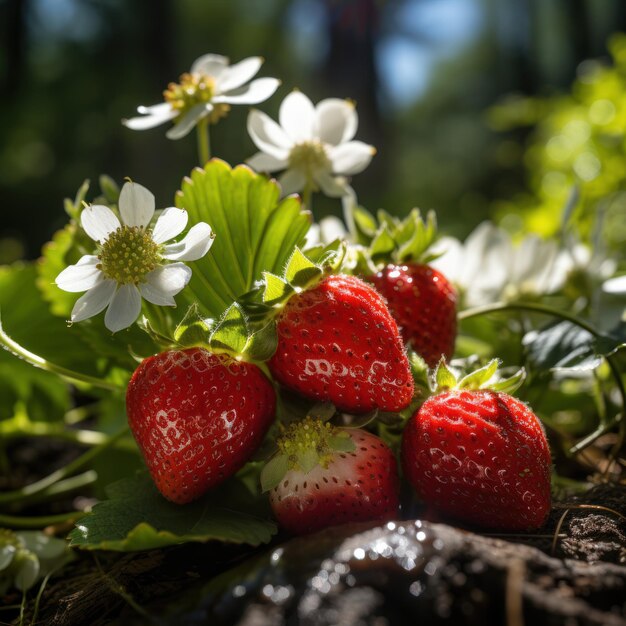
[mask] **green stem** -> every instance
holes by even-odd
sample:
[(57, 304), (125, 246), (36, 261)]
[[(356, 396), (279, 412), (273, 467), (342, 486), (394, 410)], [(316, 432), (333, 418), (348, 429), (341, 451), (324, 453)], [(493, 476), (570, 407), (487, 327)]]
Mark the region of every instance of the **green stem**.
[(201, 168), (211, 159), (210, 148), (209, 119), (206, 117), (200, 120), (197, 125), (198, 153)]
[(307, 180), (307, 183), (306, 183), (302, 193), (302, 205), (304, 209), (308, 210), (311, 214), (313, 213), (312, 200), (313, 188), (313, 184), (311, 180)]
[(121, 430), (111, 436), (105, 441), (97, 446), (89, 450), (79, 457), (67, 465), (52, 473), (42, 479), (15, 491), (0, 493), (0, 503), (5, 503), (18, 501), (39, 493), (45, 490), (54, 484), (72, 475), (76, 472), (81, 469), (99, 455), (111, 447), (120, 439), (128, 433), (130, 429), (126, 426)]
[[(539, 303), (504, 303), (500, 302), (473, 308), (458, 313), (458, 320), (460, 321), (491, 313), (515, 310), (521, 310), (544, 314), (563, 319), (585, 330), (597, 338), (603, 336), (591, 324), (567, 312)], [(619, 366), (613, 355), (602, 355), (606, 361), (616, 384), (621, 400), (622, 409), (615, 422), (619, 422), (619, 428), (620, 434), (619, 439), (614, 449), (619, 449), (626, 437), (626, 419), (624, 413), (626, 409), (626, 390)], [(607, 431), (604, 424), (572, 448), (569, 452), (577, 452), (589, 445)]]
[(85, 515), (84, 511), (74, 511), (72, 512), (47, 516), (13, 516), (0, 514), (0, 526), (17, 529), (35, 529), (66, 522), (76, 520)]
[(34, 366), (50, 373), (52, 373), (74, 383), (84, 383), (110, 391), (124, 391), (124, 387), (78, 372), (71, 370), (50, 362), (39, 356), (31, 352), (9, 337), (4, 330), (0, 319), (0, 345), (15, 356), (24, 360)]

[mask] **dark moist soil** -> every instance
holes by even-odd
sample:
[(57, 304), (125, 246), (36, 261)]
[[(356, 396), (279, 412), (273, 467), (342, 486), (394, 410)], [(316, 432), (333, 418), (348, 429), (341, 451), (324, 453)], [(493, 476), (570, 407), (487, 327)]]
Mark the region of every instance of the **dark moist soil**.
[[(537, 532), (512, 535), (478, 533), (455, 525), (414, 520), (384, 524), (346, 525), (297, 539), (278, 538), (272, 546), (254, 550), (215, 544), (182, 546), (178, 548), (127, 555), (85, 553), (58, 577), (50, 582), (43, 595), (37, 622), (53, 626), (97, 626), (101, 624), (177, 626), (208, 624), (216, 626), (345, 625), (372, 626), (426, 624), (533, 626), (626, 626), (626, 488), (613, 484), (599, 486), (582, 496), (555, 505), (546, 526)], [(30, 623), (31, 605), (25, 623)]]

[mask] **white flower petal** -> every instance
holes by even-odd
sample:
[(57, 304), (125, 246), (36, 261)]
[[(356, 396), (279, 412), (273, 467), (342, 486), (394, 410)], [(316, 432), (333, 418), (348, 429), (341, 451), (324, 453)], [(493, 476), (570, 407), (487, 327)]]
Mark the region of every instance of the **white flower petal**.
[(175, 125), (166, 132), (166, 137), (173, 140), (180, 139), (187, 135), (198, 122), (201, 119), (210, 113), (213, 109), (213, 105), (209, 103), (199, 103), (193, 107), (176, 122)]
[(152, 238), (155, 243), (160, 244), (177, 236), (185, 229), (188, 219), (188, 215), (187, 211), (174, 207), (170, 207), (163, 210), (161, 214), (157, 220), (152, 234)]
[(158, 304), (157, 299), (172, 301), (172, 297), (180, 292), (188, 283), (192, 275), (192, 270), (182, 262), (178, 262), (161, 266), (149, 273), (146, 277), (146, 282), (140, 286), (141, 291), (150, 294), (143, 296), (151, 302)]
[(247, 123), (247, 130), (252, 140), (259, 150), (279, 160), (287, 160), (293, 142), (287, 136), (281, 127), (268, 116), (260, 111), (254, 109), (249, 112)]
[(164, 247), (163, 257), (169, 260), (195, 261), (206, 255), (212, 245), (214, 238), (210, 225), (200, 221), (191, 228), (183, 240), (177, 243), (168, 245)]
[(125, 225), (130, 226), (147, 227), (152, 219), (155, 209), (155, 199), (153, 194), (146, 188), (139, 184), (131, 182), (126, 182), (123, 186), (120, 195), (118, 203), (122, 220)]
[(283, 101), (279, 110), (279, 121), (286, 134), (296, 143), (314, 138), (314, 130), (316, 117), (315, 113), (315, 109), (310, 99), (301, 92), (297, 91), (292, 91)]
[(102, 279), (102, 272), (97, 267), (99, 260), (95, 255), (85, 255), (75, 264), (69, 266), (56, 277), (55, 283), (61, 289), (68, 292), (81, 292), (89, 290), (98, 284)]
[(303, 172), (299, 170), (289, 169), (279, 177), (278, 182), (280, 184), (282, 191), (281, 196), (283, 197), (299, 191), (304, 188), (306, 181), (306, 177)]
[(327, 244), (339, 239), (344, 239), (347, 237), (348, 233), (342, 220), (335, 216), (328, 216), (320, 220), (319, 224), (320, 228), (320, 237), (321, 243)]
[(253, 78), (258, 72), (263, 62), (263, 57), (250, 57), (224, 69), (218, 80), (216, 86), (216, 93), (221, 94), (230, 90), (241, 86)]
[(229, 59), (225, 56), (213, 54), (205, 54), (194, 61), (190, 71), (191, 74), (200, 74), (217, 79), (221, 76), (224, 70), (228, 67)]
[(316, 125), (315, 134), (321, 141), (333, 145), (337, 145), (349, 141), (355, 136), (358, 125), (358, 118), (354, 104), (351, 101), (334, 98), (329, 98), (319, 102), (316, 107)]
[(142, 114), (141, 116), (122, 120), (122, 124), (127, 127), (134, 130), (143, 130), (152, 128), (162, 124), (172, 119), (178, 115), (178, 112), (173, 109), (169, 103), (163, 103), (150, 107), (138, 107), (138, 111)]
[(324, 194), (330, 197), (343, 197), (348, 191), (348, 187), (346, 179), (340, 176), (336, 177), (329, 172), (325, 170), (324, 171), (320, 171), (314, 174), (314, 179)]
[(247, 164), (258, 172), (274, 172), (286, 168), (288, 164), (287, 159), (278, 159), (270, 155), (263, 152), (259, 152), (246, 160)]
[(106, 308), (112, 298), (117, 286), (115, 281), (108, 279), (99, 283), (84, 294), (76, 301), (71, 314), (71, 322), (79, 322), (96, 315)]
[(171, 104), (168, 102), (162, 102), (155, 105), (147, 106), (141, 105), (137, 107), (137, 112), (143, 115), (159, 114), (166, 111), (172, 110)]
[(246, 85), (225, 92), (212, 98), (212, 102), (216, 103), (239, 104), (256, 104), (264, 101), (271, 97), (279, 86), (281, 82), (277, 79), (268, 77), (254, 80)]
[(128, 327), (133, 324), (139, 316), (141, 309), (141, 296), (139, 291), (134, 284), (120, 285), (113, 295), (106, 313), (104, 322), (106, 327), (114, 333)]
[(121, 227), (120, 221), (110, 208), (102, 205), (92, 205), (83, 210), (80, 217), (82, 228), (91, 239), (101, 243), (106, 240), (111, 233)]
[(622, 295), (626, 294), (626, 275), (612, 278), (604, 282), (602, 286), (602, 290), (606, 293), (613, 294)]
[(369, 164), (376, 151), (372, 146), (359, 141), (351, 141), (337, 146), (330, 147), (327, 152), (332, 164), (334, 173), (349, 176), (363, 171)]

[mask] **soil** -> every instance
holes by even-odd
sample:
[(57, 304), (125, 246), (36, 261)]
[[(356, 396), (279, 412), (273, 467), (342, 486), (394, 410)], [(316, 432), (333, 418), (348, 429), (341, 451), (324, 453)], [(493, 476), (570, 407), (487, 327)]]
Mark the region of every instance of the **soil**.
[(601, 485), (579, 497), (556, 503), (547, 524), (538, 532), (510, 535), (480, 533), (454, 525), (417, 520), (402, 521), (381, 525), (346, 525), (288, 541), (278, 537), (274, 545), (256, 550), (213, 544), (188, 546), (129, 555), (85, 554), (58, 578), (50, 582), (42, 598), (38, 622), (53, 626), (102, 624), (180, 626), (202, 624), (252, 626), (301, 624), (305, 626), (348, 625), (377, 626), (416, 623), (430, 624), (531, 626), (626, 626), (626, 487), (614, 484)]

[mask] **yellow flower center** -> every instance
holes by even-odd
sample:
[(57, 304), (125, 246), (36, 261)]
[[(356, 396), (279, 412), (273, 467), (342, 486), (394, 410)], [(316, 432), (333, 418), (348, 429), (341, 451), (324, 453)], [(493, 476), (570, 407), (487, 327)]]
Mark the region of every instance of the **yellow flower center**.
[(314, 451), (318, 456), (320, 465), (327, 466), (332, 456), (332, 451), (328, 444), (328, 439), (337, 433), (337, 429), (329, 423), (307, 417), (304, 420), (292, 423), (287, 426), (282, 436), (278, 439), (277, 444), (280, 452), (288, 457), (290, 468), (295, 469), (299, 467), (298, 458), (307, 451)]
[(108, 239), (102, 244), (98, 258), (100, 262), (97, 266), (107, 278), (114, 280), (119, 284), (138, 284), (144, 281), (146, 275), (157, 267), (161, 259), (161, 246), (153, 241), (151, 234), (141, 227), (135, 226), (121, 226), (109, 235)]
[[(174, 110), (179, 113), (177, 119), (179, 119), (196, 105), (209, 103), (213, 99), (215, 88), (215, 82), (213, 78), (202, 74), (196, 74), (184, 73), (180, 78), (180, 83), (171, 82), (163, 93), (166, 102), (170, 104)], [(211, 123), (216, 123), (220, 118), (225, 117), (230, 109), (229, 104), (214, 104), (214, 108), (208, 116)]]
[(331, 165), (324, 144), (316, 140), (310, 140), (295, 145), (291, 150), (289, 157), (289, 169), (297, 169), (303, 172), (306, 176), (308, 180), (312, 180), (314, 172), (325, 169), (330, 169)]

